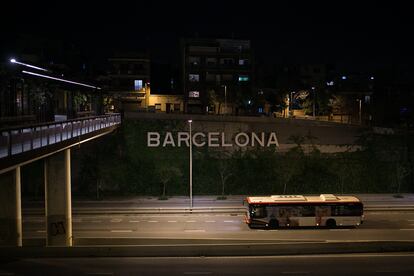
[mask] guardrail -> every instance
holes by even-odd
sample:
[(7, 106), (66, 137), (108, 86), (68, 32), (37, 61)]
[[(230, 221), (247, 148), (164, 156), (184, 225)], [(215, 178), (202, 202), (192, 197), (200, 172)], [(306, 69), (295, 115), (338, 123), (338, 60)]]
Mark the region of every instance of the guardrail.
[(0, 158), (8, 157), (35, 149), (43, 147), (70, 139), (105, 128), (122, 123), (121, 122), (121, 115), (117, 113), (99, 116), (79, 118), (65, 121), (53, 122), (41, 124), (37, 124), (28, 126), (23, 126), (0, 129)]

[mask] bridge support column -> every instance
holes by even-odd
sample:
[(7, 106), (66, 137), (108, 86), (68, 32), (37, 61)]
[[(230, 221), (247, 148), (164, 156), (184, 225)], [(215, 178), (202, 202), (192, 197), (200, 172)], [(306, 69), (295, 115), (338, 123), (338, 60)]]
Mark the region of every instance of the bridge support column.
[(21, 190), (20, 167), (13, 170), (0, 175), (0, 244), (10, 246), (22, 246), (22, 226), (21, 203)]
[(71, 168), (70, 163), (71, 159), (70, 154), (70, 149), (66, 149), (45, 159), (44, 168), (45, 192), (45, 204), (46, 226), (47, 237), (46, 242), (46, 246), (72, 246), (72, 219), (71, 196)]

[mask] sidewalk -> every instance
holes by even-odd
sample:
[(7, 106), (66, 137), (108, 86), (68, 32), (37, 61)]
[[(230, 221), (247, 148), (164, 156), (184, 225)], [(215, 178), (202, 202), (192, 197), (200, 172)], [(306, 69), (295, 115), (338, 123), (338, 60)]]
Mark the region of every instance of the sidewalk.
[[(168, 197), (168, 200), (160, 200), (155, 196), (136, 196), (128, 197), (108, 197), (102, 200), (79, 199), (73, 198), (73, 202), (86, 203), (143, 203), (148, 202), (155, 203), (153, 202), (166, 203), (184, 203), (189, 202), (189, 196), (176, 196)], [(364, 204), (371, 205), (372, 203), (407, 204), (414, 205), (414, 193), (405, 193), (398, 196), (395, 194), (342, 194), (348, 196), (355, 196), (361, 200)], [(220, 196), (219, 195), (207, 196), (193, 196), (193, 202), (239, 202), (241, 205), (245, 199), (246, 199), (247, 195), (227, 195), (225, 200), (216, 199)], [(256, 196), (262, 196), (260, 195), (253, 195)], [(335, 194), (339, 196), (341, 194)]]

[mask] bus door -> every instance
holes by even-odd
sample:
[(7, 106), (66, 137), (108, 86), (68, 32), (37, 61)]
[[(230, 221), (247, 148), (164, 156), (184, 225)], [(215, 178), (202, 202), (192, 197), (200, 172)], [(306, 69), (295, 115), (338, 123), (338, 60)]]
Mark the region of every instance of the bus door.
[(325, 206), (321, 205), (323, 206), (315, 206), (315, 222), (317, 226), (321, 226), (325, 221), (324, 218), (327, 217), (331, 216), (331, 206)]

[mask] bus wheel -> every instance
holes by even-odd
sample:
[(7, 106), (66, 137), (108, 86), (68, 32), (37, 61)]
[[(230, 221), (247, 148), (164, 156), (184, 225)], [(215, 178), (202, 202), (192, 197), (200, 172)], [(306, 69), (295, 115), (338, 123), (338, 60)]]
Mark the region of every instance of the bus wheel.
[(279, 227), (279, 222), (275, 219), (273, 219), (269, 221), (268, 227), (271, 229), (275, 229)]
[(335, 228), (336, 226), (336, 221), (333, 219), (328, 219), (326, 222), (326, 226), (329, 228)]

